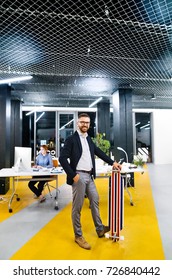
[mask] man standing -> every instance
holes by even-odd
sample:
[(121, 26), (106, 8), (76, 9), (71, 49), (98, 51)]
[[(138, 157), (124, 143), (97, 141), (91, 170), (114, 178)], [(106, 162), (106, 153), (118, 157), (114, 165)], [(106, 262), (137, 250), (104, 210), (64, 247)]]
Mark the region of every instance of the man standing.
[(105, 233), (109, 231), (109, 227), (103, 225), (100, 217), (99, 210), (99, 198), (98, 194), (93, 178), (97, 177), (96, 176), (95, 163), (95, 155), (97, 156), (110, 165), (119, 170), (122, 168), (118, 163), (113, 161), (100, 149), (94, 144), (87, 132), (90, 126), (90, 118), (88, 114), (84, 113), (79, 115), (77, 123), (78, 128), (73, 135), (68, 138), (65, 142), (60, 155), (59, 160), (63, 168), (67, 175), (67, 183), (72, 186), (72, 193), (73, 197), (72, 206), (72, 220), (75, 238), (75, 242), (81, 247), (85, 249), (91, 249), (91, 247), (84, 238), (82, 232), (80, 219), (82, 206), (84, 201), (85, 195), (86, 194), (90, 202), (90, 207), (94, 224), (95, 226), (98, 237), (103, 237)]

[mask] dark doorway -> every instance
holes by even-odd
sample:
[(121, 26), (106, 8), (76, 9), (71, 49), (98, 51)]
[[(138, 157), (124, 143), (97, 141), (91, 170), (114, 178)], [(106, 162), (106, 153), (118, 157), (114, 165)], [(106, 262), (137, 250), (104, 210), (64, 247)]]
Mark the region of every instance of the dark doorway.
[(140, 154), (139, 153), (145, 156), (147, 162), (152, 162), (152, 156), (151, 137), (151, 113), (135, 113), (135, 127), (136, 145), (136, 154)]

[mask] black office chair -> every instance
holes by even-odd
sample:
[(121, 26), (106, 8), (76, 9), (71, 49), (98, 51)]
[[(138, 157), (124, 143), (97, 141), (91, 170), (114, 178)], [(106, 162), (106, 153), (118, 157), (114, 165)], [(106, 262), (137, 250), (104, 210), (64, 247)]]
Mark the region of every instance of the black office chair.
[[(50, 184), (51, 181), (56, 180), (56, 176), (53, 175), (49, 178), (51, 179), (44, 184), (44, 189), (47, 188), (49, 193), (50, 197), (53, 198), (51, 190), (51, 188), (54, 189), (56, 189), (56, 185), (55, 187)], [(54, 158), (52, 159), (53, 163), (53, 167), (58, 167), (58, 158)]]

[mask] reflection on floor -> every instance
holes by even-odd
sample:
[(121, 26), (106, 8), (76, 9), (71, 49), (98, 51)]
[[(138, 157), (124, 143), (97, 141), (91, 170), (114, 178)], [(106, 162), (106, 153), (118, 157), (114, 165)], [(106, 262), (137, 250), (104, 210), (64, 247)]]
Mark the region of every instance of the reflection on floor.
[[(130, 188), (133, 198), (134, 206), (130, 205), (128, 194), (125, 192), (125, 200), (124, 204), (125, 210), (125, 215), (124, 228), (121, 233), (126, 238), (122, 241), (114, 242), (110, 239), (102, 238), (98, 238), (95, 231), (90, 212), (88, 200), (86, 198), (82, 212), (82, 223), (84, 236), (93, 248), (88, 251), (81, 248), (74, 242), (73, 231), (71, 221), (71, 187), (65, 184), (64, 185), (65, 177), (61, 183), (59, 198), (59, 211), (54, 210), (54, 202), (47, 193), (47, 199), (45, 203), (40, 204), (32, 198), (33, 196), (28, 189), (26, 185), (19, 183), (18, 189), (21, 199), (19, 202), (13, 201), (13, 213), (8, 213), (8, 206), (7, 202), (0, 203), (0, 213), (2, 213), (0, 227), (0, 259), (23, 260), (106, 260), (162, 260), (165, 258), (159, 229), (148, 172), (147, 171), (143, 174), (135, 174), (135, 188)], [(107, 224), (108, 179), (96, 179), (96, 183), (100, 197), (100, 210), (103, 223)], [(9, 198), (8, 192), (6, 197)]]

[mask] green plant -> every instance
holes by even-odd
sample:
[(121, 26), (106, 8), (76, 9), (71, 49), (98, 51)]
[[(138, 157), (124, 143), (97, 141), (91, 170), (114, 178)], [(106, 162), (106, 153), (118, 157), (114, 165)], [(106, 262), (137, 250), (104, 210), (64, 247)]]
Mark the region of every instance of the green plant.
[(138, 166), (143, 166), (145, 164), (145, 160), (143, 158), (139, 153), (138, 155), (134, 155), (133, 163)]
[(101, 134), (102, 133), (98, 133), (97, 132), (96, 137), (92, 138), (93, 141), (97, 147), (98, 147), (105, 153), (109, 156), (110, 152), (110, 141), (105, 139), (105, 133)]

